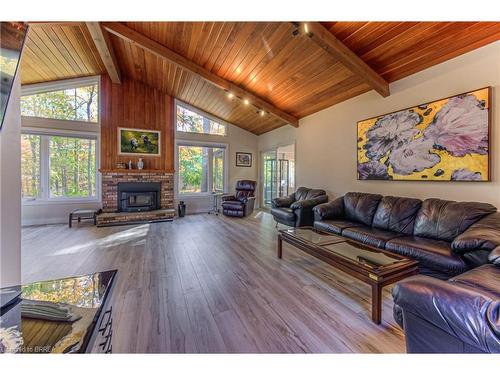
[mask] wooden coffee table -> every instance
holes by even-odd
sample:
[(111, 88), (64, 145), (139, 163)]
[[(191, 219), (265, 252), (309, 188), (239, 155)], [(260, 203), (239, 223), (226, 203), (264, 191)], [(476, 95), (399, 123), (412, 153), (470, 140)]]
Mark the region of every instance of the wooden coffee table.
[(381, 321), (381, 292), (383, 287), (407, 277), (418, 273), (418, 262), (412, 259), (350, 240), (340, 236), (321, 231), (311, 227), (296, 228), (280, 230), (278, 236), (277, 252), (278, 258), (282, 258), (283, 249), (282, 242), (284, 241), (309, 254), (370, 285), (372, 289), (372, 321), (379, 325)]

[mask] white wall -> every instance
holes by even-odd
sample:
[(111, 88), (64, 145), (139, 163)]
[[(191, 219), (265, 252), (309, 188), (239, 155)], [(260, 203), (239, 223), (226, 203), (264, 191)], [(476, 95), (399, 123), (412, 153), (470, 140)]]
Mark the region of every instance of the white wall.
[[(237, 180), (247, 179), (257, 181), (258, 175), (258, 137), (252, 133), (230, 124), (228, 124), (227, 135), (225, 137), (201, 134), (176, 132), (176, 141), (190, 141), (220, 143), (228, 145), (227, 152), (229, 153), (228, 162), (228, 193), (233, 193)], [(186, 203), (187, 213), (199, 213), (206, 212), (211, 208), (212, 196), (188, 197), (179, 197), (176, 178), (174, 191), (175, 197), (175, 208), (179, 200), (183, 200)], [(236, 152), (243, 152), (252, 153), (253, 157), (251, 167), (236, 167)]]
[[(300, 125), (297, 129), (287, 126), (259, 137), (259, 149), (265, 149), (271, 145), (287, 143), (292, 139), (296, 140), (297, 176), (297, 186), (307, 186), (327, 189), (331, 197), (339, 196), (349, 191), (361, 191), (421, 198), (434, 197), (445, 199), (489, 202), (500, 208), (500, 42), (496, 42), (390, 84), (391, 96), (384, 98), (372, 91), (321, 111), (300, 120)], [(357, 121), (457, 94), (480, 88), (491, 85), (493, 89), (491, 107), (492, 114), (491, 141), (491, 182), (446, 182), (360, 181), (356, 180), (356, 131)]]
[(20, 84), (18, 75), (14, 83), (0, 135), (0, 288), (20, 284), (21, 280), (21, 215), (20, 140), (20, 132), (21, 126), (19, 101), (20, 95)]

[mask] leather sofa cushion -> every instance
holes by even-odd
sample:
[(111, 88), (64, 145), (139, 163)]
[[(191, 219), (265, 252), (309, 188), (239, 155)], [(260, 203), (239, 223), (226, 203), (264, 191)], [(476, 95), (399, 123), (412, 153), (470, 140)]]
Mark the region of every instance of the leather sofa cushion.
[(469, 286), (475, 289), (480, 289), (486, 292), (490, 293), (494, 293), (500, 296), (500, 267), (491, 264), (487, 264), (464, 273), (450, 279), (447, 281), (459, 284)]
[(295, 221), (295, 215), (294, 210), (285, 207), (281, 207), (279, 208), (274, 208), (271, 210), (271, 214), (276, 218), (278, 218), (282, 220), (282, 221), (293, 222)]
[(384, 249), (386, 242), (394, 238), (402, 236), (404, 234), (379, 229), (370, 227), (362, 226), (357, 227), (353, 227), (347, 228), (342, 231), (342, 235), (346, 237), (371, 246)]
[(361, 226), (362, 224), (350, 221), (344, 220), (324, 220), (320, 221), (314, 221), (314, 227), (320, 230), (336, 234), (342, 234), (343, 230), (347, 228)]
[(457, 254), (462, 254), (470, 251), (483, 249), (486, 250), (491, 250), (500, 245), (500, 212), (496, 212), (486, 216), (472, 225), (463, 233), (454, 239), (452, 246), (453, 251)]
[(344, 197), (344, 208), (345, 218), (350, 221), (358, 222), (371, 227), (374, 214), (382, 197), (381, 195), (375, 194), (353, 192), (349, 192)]
[(384, 196), (381, 200), (378, 206), (373, 219), (373, 227), (389, 231), (401, 233), (408, 235), (412, 235), (416, 215), (422, 204), (421, 200), (417, 199), (388, 196)]
[(319, 196), (326, 195), (325, 191), (321, 189), (312, 189), (304, 187), (300, 187), (296, 190), (295, 195), (295, 201), (299, 201), (311, 199)]
[(449, 242), (412, 236), (402, 236), (390, 240), (386, 243), (385, 248), (390, 251), (418, 260), (420, 265), (426, 268), (432, 269), (452, 276), (465, 272), (468, 268), (465, 262), (458, 256), (452, 253), (451, 246)]
[(225, 209), (232, 210), (243, 210), (244, 208), (244, 203), (238, 200), (226, 201), (222, 203), (222, 207)]
[(414, 235), (418, 236), (451, 242), (473, 224), (485, 216), (492, 213), (496, 212), (496, 208), (490, 204), (474, 202), (459, 202), (436, 199), (425, 199), (421, 208), (416, 217), (414, 228)]

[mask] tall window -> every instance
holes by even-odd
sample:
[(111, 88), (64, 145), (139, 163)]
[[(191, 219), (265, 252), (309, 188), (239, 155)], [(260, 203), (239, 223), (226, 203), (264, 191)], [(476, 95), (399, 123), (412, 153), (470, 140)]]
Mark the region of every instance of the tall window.
[(226, 136), (227, 134), (227, 125), (199, 111), (185, 105), (177, 103), (176, 108), (176, 129), (180, 132), (197, 133), (213, 135)]
[[(38, 200), (88, 200), (97, 198), (98, 154), (98, 147), (99, 93), (98, 77), (87, 78), (26, 86), (22, 86), (21, 107), (23, 131), (21, 138), (21, 174), (22, 196), (25, 201)], [(93, 123), (80, 125), (74, 121)]]
[(21, 141), (21, 169), (22, 197), (29, 200), (38, 199), (69, 199), (74, 198), (95, 199), (97, 182), (96, 138), (84, 138), (73, 136), (23, 134)]
[(225, 147), (208, 145), (186, 144), (179, 144), (178, 149), (179, 174), (178, 183), (178, 190), (180, 194), (199, 194), (215, 192), (223, 192), (225, 189), (225, 167), (226, 151)]
[(21, 96), (21, 112), (22, 116), (76, 121), (90, 122), (94, 123), (98, 122), (98, 88), (97, 84), (81, 87), (74, 87), (60, 90), (43, 92)]

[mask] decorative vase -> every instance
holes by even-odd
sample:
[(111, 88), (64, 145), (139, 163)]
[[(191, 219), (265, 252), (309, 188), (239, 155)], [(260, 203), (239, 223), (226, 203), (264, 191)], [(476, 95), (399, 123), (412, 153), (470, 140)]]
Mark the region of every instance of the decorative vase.
[(143, 158), (139, 158), (137, 165), (137, 167), (140, 171), (141, 170), (145, 167), (144, 166)]

